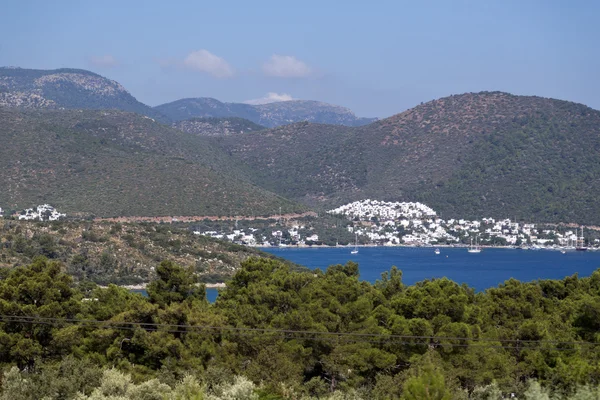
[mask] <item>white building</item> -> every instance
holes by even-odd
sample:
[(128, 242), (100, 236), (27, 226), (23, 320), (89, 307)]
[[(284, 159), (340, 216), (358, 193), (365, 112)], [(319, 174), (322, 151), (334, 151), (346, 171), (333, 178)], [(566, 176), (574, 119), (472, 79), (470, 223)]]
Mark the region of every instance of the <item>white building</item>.
[(18, 218), (20, 220), (29, 220), (50, 221), (54, 221), (58, 220), (63, 217), (66, 217), (66, 214), (60, 213), (53, 207), (47, 204), (37, 206), (35, 209), (32, 208), (22, 211)]

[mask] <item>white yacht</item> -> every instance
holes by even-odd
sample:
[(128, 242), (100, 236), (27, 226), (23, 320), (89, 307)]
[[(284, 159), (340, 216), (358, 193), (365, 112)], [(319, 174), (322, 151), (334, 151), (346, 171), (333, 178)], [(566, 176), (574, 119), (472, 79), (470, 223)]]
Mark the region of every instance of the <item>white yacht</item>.
[(355, 246), (353, 250), (352, 249), (351, 254), (357, 254), (358, 252), (358, 233), (355, 233)]
[(473, 242), (471, 238), (471, 245), (468, 249), (468, 252), (471, 253), (479, 253), (481, 252), (481, 248), (477, 245), (477, 238), (476, 236), (475, 246), (473, 246)]

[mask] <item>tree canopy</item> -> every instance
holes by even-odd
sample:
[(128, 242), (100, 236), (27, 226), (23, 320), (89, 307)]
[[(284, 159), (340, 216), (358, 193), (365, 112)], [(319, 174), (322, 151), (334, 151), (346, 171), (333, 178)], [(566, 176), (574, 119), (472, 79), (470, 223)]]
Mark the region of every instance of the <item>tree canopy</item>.
[[(0, 360), (5, 367), (18, 366), (17, 374), (33, 374), (29, 379), (42, 379), (40, 374), (58, 374), (56, 367), (67, 360), (99, 368), (117, 367), (122, 373), (129, 374), (135, 383), (156, 379), (173, 389), (188, 375), (213, 386), (239, 375), (256, 384), (255, 391), (280, 396), (293, 392), (317, 397), (338, 391), (368, 398), (447, 399), (501, 392), (522, 394), (536, 390), (533, 381), (546, 391), (570, 395), (600, 382), (600, 338), (598, 320), (600, 313), (600, 269), (584, 279), (574, 275), (561, 280), (545, 280), (527, 283), (511, 280), (481, 293), (446, 279), (428, 280), (409, 286), (402, 283), (402, 272), (394, 267), (374, 284), (359, 280), (357, 263), (330, 266), (326, 271), (299, 272), (276, 260), (249, 258), (221, 292), (215, 304), (208, 304), (192, 270), (164, 260), (157, 268), (157, 278), (148, 288), (148, 298), (110, 284), (108, 288), (76, 286), (59, 263), (40, 258), (29, 265), (6, 272), (0, 282)], [(10, 371), (13, 383), (19, 378)]]

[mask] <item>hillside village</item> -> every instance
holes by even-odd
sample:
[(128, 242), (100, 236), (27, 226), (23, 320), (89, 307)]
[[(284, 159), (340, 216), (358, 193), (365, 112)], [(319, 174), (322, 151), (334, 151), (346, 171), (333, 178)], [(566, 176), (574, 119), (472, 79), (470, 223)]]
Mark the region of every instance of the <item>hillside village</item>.
[[(458, 246), (478, 244), (484, 246), (508, 246), (538, 249), (544, 248), (563, 249), (574, 249), (577, 243), (586, 243), (590, 250), (594, 250), (600, 246), (600, 239), (585, 238), (579, 229), (542, 226), (531, 223), (522, 223), (505, 219), (483, 218), (479, 220), (453, 219), (443, 219), (438, 216), (436, 211), (424, 204), (417, 202), (389, 202), (367, 199), (346, 204), (326, 212), (331, 215), (350, 221), (344, 229), (355, 236), (357, 244), (366, 245), (393, 246)], [(267, 230), (256, 227), (223, 230), (193, 230), (194, 235), (202, 235), (225, 240), (238, 244), (260, 247), (317, 246), (324, 244), (319, 231), (311, 226), (294, 220), (284, 221), (280, 218)], [(25, 209), (15, 216), (20, 220), (56, 221), (67, 216), (47, 203), (33, 208)], [(0, 217), (4, 213), (0, 207)]]
[[(505, 219), (484, 218), (480, 220), (450, 219), (445, 220), (439, 217), (435, 211), (426, 205), (418, 202), (387, 202), (368, 199), (347, 204), (331, 210), (327, 213), (348, 219), (352, 223), (345, 229), (355, 234), (359, 243), (365, 245), (396, 246), (400, 245), (413, 246), (468, 245), (474, 241), (485, 246), (514, 246), (526, 248), (575, 248), (580, 233), (572, 228), (560, 229), (556, 227), (539, 226), (533, 223), (522, 223)], [(317, 231), (299, 223), (290, 220), (287, 224), (276, 224), (269, 235), (255, 228), (235, 229), (231, 232), (209, 231), (194, 231), (198, 235), (205, 235), (251, 246), (309, 246), (322, 244)], [(599, 240), (595, 238), (591, 244), (588, 237), (588, 245), (598, 246)]]
[(51, 221), (56, 221), (62, 218), (66, 217), (66, 214), (58, 212), (54, 207), (48, 204), (43, 204), (36, 207), (23, 210), (18, 216), (18, 220), (28, 220)]
[[(61, 213), (54, 207), (48, 204), (44, 204), (31, 208), (25, 209), (12, 216), (20, 220), (39, 221), (57, 221), (61, 219), (66, 217), (66, 213)], [(1, 206), (0, 209), (0, 217), (5, 217), (5, 212)], [(11, 215), (6, 215), (7, 218)]]

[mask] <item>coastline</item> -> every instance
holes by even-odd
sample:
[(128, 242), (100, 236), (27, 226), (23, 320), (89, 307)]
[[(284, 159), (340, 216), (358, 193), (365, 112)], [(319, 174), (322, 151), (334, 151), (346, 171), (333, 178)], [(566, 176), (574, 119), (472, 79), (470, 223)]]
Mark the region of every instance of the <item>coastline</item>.
[(205, 287), (210, 289), (213, 288), (225, 288), (226, 286), (227, 285), (223, 282), (219, 282), (217, 283), (204, 283)]
[[(568, 253), (577, 251), (574, 247), (548, 247), (529, 245), (518, 246), (512, 245), (501, 246), (477, 245), (481, 249), (495, 249), (508, 250), (531, 251), (567, 252)], [(467, 249), (472, 246), (463, 244), (457, 245), (408, 245), (404, 244), (392, 245), (381, 245), (367, 244), (365, 245), (358, 245), (357, 248), (401, 248), (424, 249), (431, 249), (432, 251), (437, 248), (442, 249)], [(355, 245), (340, 245), (336, 246), (320, 245), (289, 245), (284, 247), (272, 246), (249, 246), (268, 252), (272, 249), (275, 250), (311, 249), (353, 249)], [(588, 247), (586, 252), (596, 252), (600, 251), (600, 247)]]
[[(146, 290), (148, 283), (139, 283), (141, 284), (129, 285), (116, 285), (118, 286), (125, 289), (137, 291)], [(216, 283), (204, 283), (205, 287), (209, 289), (220, 288), (224, 288), (226, 287), (226, 283), (222, 282), (218, 282)], [(104, 289), (108, 288), (108, 286), (101, 285), (97, 285), (100, 287)]]

